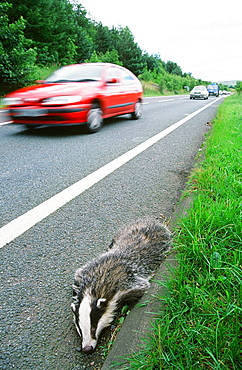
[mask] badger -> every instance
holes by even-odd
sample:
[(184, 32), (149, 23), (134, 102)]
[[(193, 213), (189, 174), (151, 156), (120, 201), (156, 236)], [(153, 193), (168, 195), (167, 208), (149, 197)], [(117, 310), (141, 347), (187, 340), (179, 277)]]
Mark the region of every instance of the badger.
[(71, 306), (73, 312), (74, 322), (78, 333), (82, 339), (82, 349), (84, 353), (90, 353), (95, 349), (99, 335), (103, 329), (111, 324), (118, 309), (125, 304), (133, 304), (146, 292), (150, 285), (149, 281), (155, 271), (165, 258), (171, 244), (171, 233), (165, 224), (150, 220), (138, 221), (118, 232), (112, 241), (109, 249), (94, 260), (80, 268), (75, 272), (73, 289), (73, 302)]

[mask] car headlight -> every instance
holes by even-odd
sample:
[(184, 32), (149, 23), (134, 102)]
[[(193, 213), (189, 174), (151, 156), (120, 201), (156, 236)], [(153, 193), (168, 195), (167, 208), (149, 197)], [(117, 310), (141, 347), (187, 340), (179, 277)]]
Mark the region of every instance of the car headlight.
[(8, 97), (4, 98), (3, 98), (1, 102), (3, 105), (8, 106), (16, 105), (20, 105), (24, 102), (19, 98), (15, 98)]
[(43, 105), (61, 105), (66, 104), (77, 103), (81, 101), (82, 99), (82, 97), (77, 95), (73, 95), (68, 96), (58, 96), (45, 99), (42, 102)]

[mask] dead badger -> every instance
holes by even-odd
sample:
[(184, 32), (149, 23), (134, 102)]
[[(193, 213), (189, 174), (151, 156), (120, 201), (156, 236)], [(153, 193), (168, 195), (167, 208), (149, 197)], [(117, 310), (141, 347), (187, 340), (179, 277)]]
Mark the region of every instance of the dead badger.
[(115, 236), (110, 246), (110, 250), (100, 256), (100, 257), (77, 270), (75, 274), (73, 289), (73, 299), (72, 308), (74, 315), (74, 322), (78, 333), (82, 338), (82, 348), (84, 352), (89, 353), (95, 349), (100, 332), (112, 322), (115, 313), (120, 306), (124, 304), (131, 303), (137, 300), (146, 292), (149, 287), (149, 280), (154, 272), (165, 258), (165, 253), (169, 250), (171, 237), (171, 234), (166, 226), (157, 222), (147, 221), (139, 221), (134, 224), (124, 229)]

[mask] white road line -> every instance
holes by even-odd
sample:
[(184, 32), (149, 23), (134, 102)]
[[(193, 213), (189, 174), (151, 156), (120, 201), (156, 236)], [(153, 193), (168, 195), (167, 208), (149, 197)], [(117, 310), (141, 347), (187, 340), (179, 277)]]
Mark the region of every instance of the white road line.
[(0, 229), (0, 248), (12, 241), (36, 224), (60, 208), (73, 199), (78, 196), (98, 182), (150, 147), (175, 130), (189, 120), (207, 108), (221, 98), (221, 97), (203, 107), (197, 110), (188, 116), (175, 123), (171, 126), (164, 130), (122, 155), (105, 165), (99, 169), (50, 198), (12, 221), (7, 224)]
[[(3, 126), (7, 124), (9, 124), (13, 121), (6, 121), (4, 122), (0, 122), (0, 126)], [(2, 110), (1, 108), (0, 113), (0, 114), (3, 113), (5, 113), (5, 110)]]
[(160, 102), (165, 102), (170, 101), (174, 101), (176, 99), (164, 99), (162, 100), (157, 101)]

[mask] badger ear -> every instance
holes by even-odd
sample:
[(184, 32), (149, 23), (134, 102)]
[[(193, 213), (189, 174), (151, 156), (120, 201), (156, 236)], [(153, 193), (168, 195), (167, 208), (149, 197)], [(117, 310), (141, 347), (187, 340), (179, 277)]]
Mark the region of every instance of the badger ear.
[(108, 300), (104, 298), (99, 298), (97, 301), (97, 308), (101, 309), (106, 305), (104, 303)]
[(76, 311), (76, 305), (73, 303), (71, 303), (71, 308), (74, 314)]

